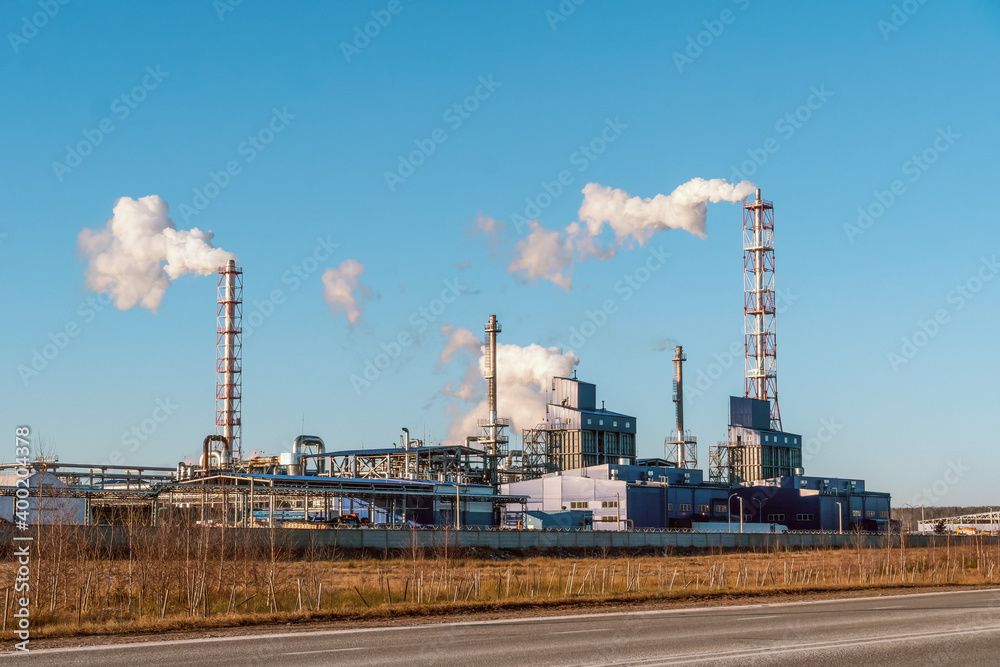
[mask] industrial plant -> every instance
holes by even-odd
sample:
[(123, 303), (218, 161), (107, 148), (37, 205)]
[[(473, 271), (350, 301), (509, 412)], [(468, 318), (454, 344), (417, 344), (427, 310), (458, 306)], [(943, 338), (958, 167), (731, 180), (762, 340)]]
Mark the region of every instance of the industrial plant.
[[(862, 531), (889, 532), (892, 526), (889, 494), (866, 490), (865, 481), (804, 474), (801, 435), (784, 430), (778, 399), (776, 360), (773, 205), (757, 189), (755, 199), (743, 201), (745, 380), (743, 395), (730, 398), (727, 439), (709, 447), (707, 473), (699, 467), (698, 442), (684, 424), (684, 348), (677, 345), (673, 357), (673, 393), (677, 427), (664, 437), (663, 458), (637, 457), (638, 417), (598, 404), (597, 385), (574, 377), (551, 377), (546, 411), (512, 443), (511, 421), (503, 416), (503, 392), (497, 381), (497, 341), (503, 327), (493, 314), (484, 325), (483, 350), (488, 410), (462, 443), (434, 444), (415, 438), (402, 426), (392, 447), (328, 451), (321, 436), (300, 434), (288, 450), (275, 456), (244, 456), (241, 422), (243, 270), (232, 260), (218, 269), (216, 333), (217, 337), (215, 430), (202, 441), (199, 460), (170, 467), (75, 464), (40, 457), (30, 463), (30, 523), (68, 522), (89, 525), (114, 523), (125, 509), (148, 525), (179, 519), (205, 526), (316, 528), (411, 527), (489, 527), (501, 529), (654, 530), (708, 532)], [(15, 501), (14, 471), (22, 464), (7, 464), (0, 471), (0, 493)], [(0, 518), (12, 519), (14, 504), (4, 501)]]

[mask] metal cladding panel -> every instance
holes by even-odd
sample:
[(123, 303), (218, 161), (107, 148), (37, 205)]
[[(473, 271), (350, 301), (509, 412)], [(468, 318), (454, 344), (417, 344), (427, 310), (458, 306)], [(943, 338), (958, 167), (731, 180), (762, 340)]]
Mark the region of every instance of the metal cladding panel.
[(596, 406), (596, 385), (569, 378), (558, 377), (553, 379), (552, 404), (557, 405), (563, 405), (567, 407), (588, 410), (593, 410)]
[(578, 383), (578, 407), (583, 410), (592, 410), (596, 409), (596, 385), (589, 383)]
[(770, 402), (766, 400), (730, 396), (730, 425), (765, 430), (770, 429)]
[(635, 528), (654, 528), (661, 529), (666, 527), (666, 503), (664, 497), (665, 487), (639, 487), (633, 486), (628, 489), (628, 519), (632, 520)]

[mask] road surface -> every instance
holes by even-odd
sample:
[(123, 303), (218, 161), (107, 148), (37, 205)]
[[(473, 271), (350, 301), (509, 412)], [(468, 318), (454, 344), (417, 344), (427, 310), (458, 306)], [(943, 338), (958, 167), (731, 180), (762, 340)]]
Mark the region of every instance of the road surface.
[(947, 665), (996, 664), (1000, 659), (1000, 590), (918, 594), (797, 603), (587, 614), (397, 627), (288, 632), (279, 634), (225, 637), (43, 650), (0, 656), (0, 665), (135, 667), (205, 665), (216, 667), (262, 665), (285, 667), (296, 665), (424, 665), (428, 666), (617, 665), (719, 664), (724, 665), (881, 665)]

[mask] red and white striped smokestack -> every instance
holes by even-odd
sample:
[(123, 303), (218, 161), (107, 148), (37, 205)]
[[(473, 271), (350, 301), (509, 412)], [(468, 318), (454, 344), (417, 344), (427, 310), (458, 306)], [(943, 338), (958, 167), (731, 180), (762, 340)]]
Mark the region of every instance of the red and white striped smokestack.
[(230, 461), (234, 453), (241, 456), (241, 355), (242, 351), (241, 336), (243, 273), (233, 260), (229, 260), (226, 266), (219, 269), (217, 316), (217, 352), (216, 433), (226, 438), (226, 464)]

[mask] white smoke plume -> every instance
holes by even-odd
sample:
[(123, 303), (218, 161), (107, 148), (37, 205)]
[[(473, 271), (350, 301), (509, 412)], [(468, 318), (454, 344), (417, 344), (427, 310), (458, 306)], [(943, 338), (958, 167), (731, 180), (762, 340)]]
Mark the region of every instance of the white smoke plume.
[[(544, 419), (547, 395), (553, 377), (568, 377), (580, 361), (576, 354), (556, 347), (545, 347), (535, 344), (524, 346), (500, 343), (497, 350), (497, 391), (499, 416), (509, 418), (512, 422), (511, 433), (519, 433), (521, 429), (531, 427)], [(456, 414), (449, 430), (449, 440), (464, 442), (465, 437), (481, 434), (476, 420), (488, 418), (488, 407), (486, 398), (485, 365), (485, 348), (472, 331), (462, 328), (451, 330), (445, 349), (456, 349), (453, 341), (464, 339), (466, 348), (471, 348), (471, 340), (475, 339), (478, 346), (478, 356), (469, 359), (462, 380), (450, 383), (442, 392), (465, 402), (467, 407)]]
[(571, 241), (562, 237), (559, 232), (542, 228), (537, 221), (530, 221), (529, 226), (531, 231), (529, 235), (517, 243), (517, 255), (508, 267), (508, 272), (520, 274), (529, 280), (538, 278), (550, 281), (569, 292), (572, 282), (573, 245)]
[(451, 363), (462, 349), (467, 349), (478, 353), (483, 343), (473, 332), (465, 328), (456, 328), (452, 323), (441, 327), (439, 331), (447, 337), (445, 345), (441, 352), (439, 366), (444, 366)]
[[(548, 280), (568, 291), (572, 283), (572, 268), (574, 260), (583, 260), (593, 257), (603, 259), (613, 256), (618, 248), (637, 243), (642, 246), (655, 232), (672, 229), (682, 229), (701, 238), (706, 238), (707, 202), (740, 202), (755, 191), (756, 186), (748, 181), (732, 184), (723, 179), (709, 179), (695, 178), (679, 186), (668, 195), (659, 194), (651, 198), (631, 196), (623, 190), (588, 182), (582, 191), (584, 198), (578, 212), (579, 222), (573, 222), (561, 232), (544, 229), (535, 221), (531, 222), (531, 233), (517, 244), (518, 256), (508, 265), (508, 271), (532, 279)], [(613, 231), (615, 246), (606, 247), (599, 241), (606, 225)]]
[(171, 281), (186, 274), (210, 275), (236, 256), (212, 245), (213, 232), (196, 229), (178, 230), (168, 215), (168, 204), (158, 196), (150, 195), (136, 199), (123, 197), (115, 203), (112, 217), (103, 229), (83, 229), (78, 236), (78, 247), (89, 263), (85, 271), (87, 288), (110, 295), (119, 310), (126, 310), (138, 305), (154, 311), (158, 308)]
[(360, 321), (363, 311), (363, 302), (371, 298), (372, 292), (370, 288), (361, 283), (360, 278), (365, 269), (362, 263), (353, 259), (346, 259), (336, 269), (328, 267), (322, 276), (324, 288), (324, 297), (334, 315), (344, 312), (349, 322), (354, 325)]

